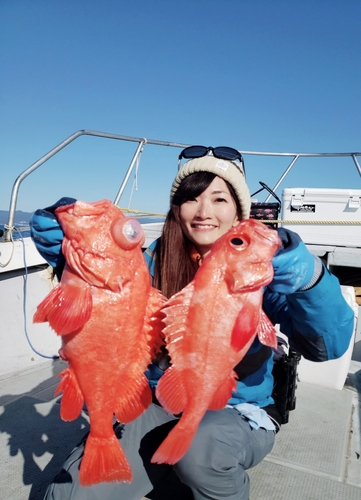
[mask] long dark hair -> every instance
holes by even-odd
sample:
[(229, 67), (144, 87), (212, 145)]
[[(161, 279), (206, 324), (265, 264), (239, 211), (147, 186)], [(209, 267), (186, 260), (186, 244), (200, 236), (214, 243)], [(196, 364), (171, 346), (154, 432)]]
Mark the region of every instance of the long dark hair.
[[(211, 183), (216, 176), (214, 173), (206, 172), (197, 172), (186, 177), (181, 183), (173, 197), (171, 207), (167, 215), (164, 226), (163, 231), (154, 251), (155, 261), (155, 271), (153, 285), (160, 290), (168, 298), (183, 288), (193, 279), (198, 268), (198, 264), (192, 260), (190, 255), (192, 244), (189, 239), (185, 236), (181, 228), (180, 217), (180, 206), (184, 203), (199, 196)], [(232, 197), (235, 202), (240, 219), (241, 207), (232, 185), (225, 181)]]

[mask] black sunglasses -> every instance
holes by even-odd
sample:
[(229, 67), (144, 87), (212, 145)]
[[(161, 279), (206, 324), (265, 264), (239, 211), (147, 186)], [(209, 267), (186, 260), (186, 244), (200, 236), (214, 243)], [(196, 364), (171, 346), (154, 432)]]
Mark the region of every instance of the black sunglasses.
[(178, 170), (180, 166), (180, 162), (182, 158), (187, 159), (191, 159), (203, 157), (207, 155), (211, 151), (214, 157), (221, 159), (233, 161), (238, 160), (241, 162), (244, 175), (245, 173), (245, 169), (242, 155), (239, 152), (239, 151), (233, 148), (225, 146), (214, 147), (208, 147), (197, 145), (193, 146), (190, 146), (186, 148), (180, 153), (178, 161)]

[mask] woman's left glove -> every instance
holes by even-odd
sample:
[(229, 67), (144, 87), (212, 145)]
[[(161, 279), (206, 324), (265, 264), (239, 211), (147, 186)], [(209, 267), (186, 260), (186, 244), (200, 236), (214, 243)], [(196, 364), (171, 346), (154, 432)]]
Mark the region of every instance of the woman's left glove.
[(277, 231), (282, 242), (282, 246), (277, 251), (272, 261), (274, 272), (274, 276), (273, 280), (268, 286), (273, 291), (282, 294), (288, 294), (309, 289), (316, 283), (321, 276), (323, 271), (322, 263), (320, 259), (311, 254), (297, 233), (280, 227)]
[(64, 234), (58, 221), (55, 215), (55, 209), (60, 206), (73, 204), (76, 200), (73, 198), (63, 197), (53, 205), (44, 209), (39, 209), (35, 211), (29, 223), (30, 227), (31, 236), (40, 255), (54, 268), (64, 265), (65, 261), (61, 248)]

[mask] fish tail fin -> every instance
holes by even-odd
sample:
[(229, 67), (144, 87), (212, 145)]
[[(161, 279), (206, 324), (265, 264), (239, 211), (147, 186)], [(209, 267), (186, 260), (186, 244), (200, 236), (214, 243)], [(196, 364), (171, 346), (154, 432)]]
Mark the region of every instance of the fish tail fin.
[(266, 314), (263, 310), (261, 310), (260, 321), (258, 336), (261, 343), (274, 349), (277, 349), (277, 340), (276, 331), (274, 326)]
[(89, 486), (103, 482), (111, 482), (115, 481), (124, 482), (131, 482), (132, 478), (132, 472), (129, 463), (121, 446), (115, 435), (107, 438), (93, 436), (91, 431), (86, 442), (84, 453), (80, 467), (79, 481), (82, 486)]
[(143, 373), (141, 376), (136, 378), (132, 377), (126, 378), (123, 381), (123, 386), (125, 390), (118, 402), (115, 412), (117, 419), (124, 424), (131, 422), (145, 411), (151, 403), (152, 399), (152, 394), (147, 379)]
[(84, 402), (84, 398), (81, 391), (74, 373), (72, 369), (69, 366), (58, 375), (62, 378), (55, 392), (56, 395), (62, 392), (63, 394), (61, 401), (60, 416), (65, 421), (71, 421), (76, 419), (80, 415)]
[(190, 425), (182, 425), (181, 420), (185, 417), (181, 417), (181, 419), (171, 431), (155, 452), (150, 462), (161, 464), (161, 463), (174, 464), (178, 462), (186, 453), (190, 446), (198, 426)]
[[(191, 443), (197, 428), (199, 421), (190, 408), (186, 409), (187, 404), (189, 403), (184, 385), (185, 376), (184, 371), (178, 370), (173, 366), (170, 366), (159, 380), (156, 392), (157, 398), (162, 406), (168, 413), (177, 414), (185, 410), (179, 421), (171, 431), (156, 451), (151, 460), (152, 463), (164, 463), (173, 464), (179, 461), (184, 455), (188, 449)], [(202, 412), (197, 411), (198, 415)]]

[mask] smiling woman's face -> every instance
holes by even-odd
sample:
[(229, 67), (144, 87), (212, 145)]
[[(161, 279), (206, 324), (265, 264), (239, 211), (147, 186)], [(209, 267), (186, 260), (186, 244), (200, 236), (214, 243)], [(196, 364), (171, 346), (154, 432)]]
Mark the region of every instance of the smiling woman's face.
[(214, 242), (216, 241), (232, 227), (236, 225), (239, 221), (236, 204), (229, 190), (225, 181), (219, 177), (215, 177), (211, 183), (200, 195), (195, 198), (185, 202), (180, 207), (180, 219), (183, 232), (195, 246), (203, 258), (209, 253)]

